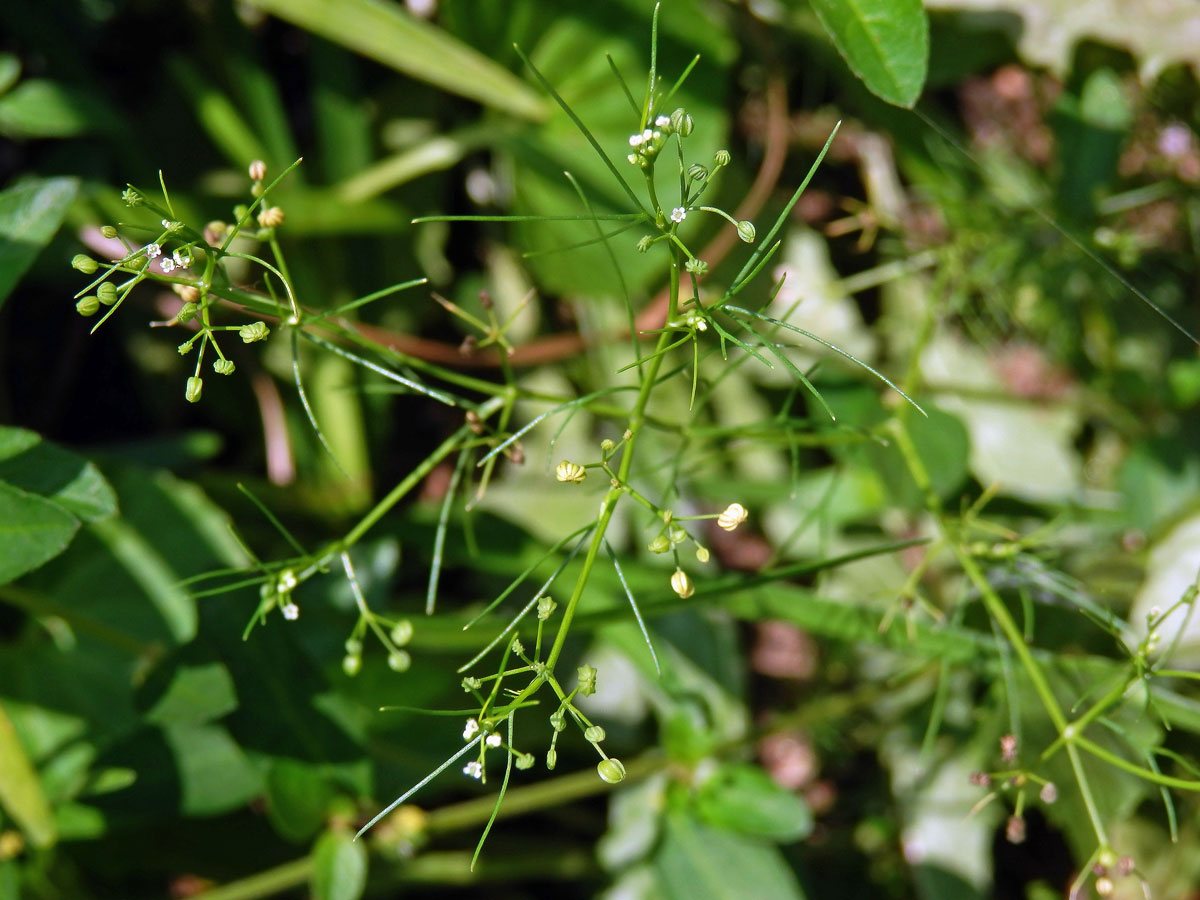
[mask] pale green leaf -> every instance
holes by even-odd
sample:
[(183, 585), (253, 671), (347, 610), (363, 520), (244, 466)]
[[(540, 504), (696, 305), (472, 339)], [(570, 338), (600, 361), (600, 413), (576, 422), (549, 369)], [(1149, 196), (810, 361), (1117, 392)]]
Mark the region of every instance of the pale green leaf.
[(14, 427), (0, 426), (0, 480), (29, 493), (36, 494), (53, 501), (86, 523), (112, 516), (118, 508), (114, 491), (95, 465), (82, 457), (44, 440), (34, 432)]
[(313, 870), (311, 884), (314, 900), (357, 900), (362, 894), (366, 884), (367, 860), (365, 842), (355, 840), (347, 833), (328, 831), (318, 839), (313, 852)]
[(18, 739), (15, 731), (2, 705), (0, 705), (0, 806), (9, 817), (19, 825), (34, 846), (43, 847), (52, 845), (56, 839), (56, 830), (52, 812), (36, 772)]

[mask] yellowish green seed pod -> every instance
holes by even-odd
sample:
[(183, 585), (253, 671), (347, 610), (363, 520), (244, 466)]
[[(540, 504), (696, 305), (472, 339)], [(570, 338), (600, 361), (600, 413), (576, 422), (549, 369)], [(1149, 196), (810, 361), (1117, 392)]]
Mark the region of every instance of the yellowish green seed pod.
[(670, 540), (664, 535), (660, 534), (649, 543), (648, 548), (651, 552), (659, 554), (667, 552), (671, 546)]
[(98, 310), (100, 305), (99, 300), (95, 295), (89, 295), (80, 299), (76, 304), (76, 309), (79, 314), (83, 316), (90, 316), (95, 314)]
[(269, 327), (263, 322), (259, 321), (243, 326), (239, 330), (239, 336), (243, 342), (247, 344), (263, 340), (269, 336)]
[(391, 670), (398, 672), (403, 672), (408, 670), (411, 665), (411, 657), (409, 653), (403, 650), (396, 650), (389, 654), (388, 659), (388, 665)]
[(201, 397), (203, 386), (202, 378), (196, 376), (192, 376), (187, 379), (185, 393), (185, 397), (188, 402), (195, 403), (199, 401)]
[(718, 167), (722, 167), (728, 165), (732, 159), (729, 151), (723, 149), (717, 151), (714, 155), (714, 164)]
[(756, 233), (755, 226), (748, 220), (743, 220), (738, 222), (737, 227), (737, 232), (740, 239), (744, 242), (749, 243), (753, 243)]
[(99, 285), (97, 292), (98, 301), (107, 306), (113, 305), (118, 299), (116, 285), (111, 282), (106, 281)]
[(563, 459), (557, 466), (555, 472), (557, 481), (567, 483), (581, 483), (586, 479), (587, 475), (586, 469), (581, 465)]
[(601, 779), (607, 783), (612, 784), (617, 784), (623, 781), (626, 776), (626, 771), (624, 766), (619, 759), (613, 758), (608, 758), (600, 762), (597, 766), (597, 771)]
[(232, 374), (235, 370), (235, 365), (233, 361), (228, 359), (218, 359), (213, 361), (213, 369), (217, 374), (226, 375)]
[(603, 727), (594, 725), (587, 728), (584, 733), (585, 740), (594, 743), (599, 743), (605, 740), (606, 733)]
[(103, 238), (110, 240), (117, 238), (118, 234), (117, 229), (111, 225), (105, 225), (100, 228), (100, 233)]

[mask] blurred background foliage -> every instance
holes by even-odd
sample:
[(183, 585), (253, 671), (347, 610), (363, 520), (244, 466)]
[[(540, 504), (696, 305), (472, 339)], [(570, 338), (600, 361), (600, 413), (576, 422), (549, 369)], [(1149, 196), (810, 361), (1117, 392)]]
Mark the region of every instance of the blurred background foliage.
[[(309, 547), (333, 539), (462, 423), (419, 396), (393, 394), (342, 358), (307, 348), (301, 356), (314, 409), (345, 474), (323, 454), (296, 398), (285, 344), (234, 348), (239, 375), (209, 384), (201, 404), (185, 403), (177, 333), (145, 325), (173, 317), (178, 299), (147, 286), (95, 336), (74, 310), (76, 252), (105, 253), (99, 226), (127, 219), (120, 189), (165, 180), (181, 219), (201, 226), (246, 201), (251, 159), (277, 173), (302, 155), (304, 162), (271, 196), (288, 214), (280, 233), (301, 302), (318, 311), (423, 275), (431, 284), (358, 310), (364, 329), (414, 355), (491, 379), (496, 368), (457, 351), (466, 333), (430, 298), (430, 287), (470, 310), (484, 291), (505, 314), (534, 292), (512, 330), (519, 383), (528, 390), (582, 396), (633, 358), (621, 331), (626, 296), (642, 309), (663, 286), (662, 265), (624, 233), (619, 270), (603, 244), (548, 254), (594, 235), (591, 222), (409, 224), (425, 214), (575, 215), (584, 212), (566, 168), (598, 213), (626, 212), (625, 197), (572, 124), (537, 87), (512, 47), (518, 43), (618, 161), (632, 126), (615, 68), (640, 90), (653, 6), (643, 0), (412, 0), (407, 5), (363, 0), (41, 0), (0, 6), (0, 544), (6, 516), (36, 518), (37, 538), (13, 536), (0, 562), (0, 898), (443, 896), (484, 889), (493, 897), (1060, 897), (1096, 845), (1068, 771), (1047, 767), (1060, 799), (1029, 804), (1024, 843), (1005, 841), (1006, 798), (967, 815), (983, 793), (967, 776), (999, 766), (998, 738), (1016, 732), (1034, 755), (1053, 738), (1034, 697), (953, 561), (898, 545), (934, 533), (923, 495), (879, 429), (894, 413), (876, 384), (811, 349), (800, 357), (839, 419), (831, 424), (782, 371), (746, 365), (722, 378), (678, 471), (681, 502), (705, 510), (735, 498), (753, 510), (750, 532), (708, 535), (724, 575), (697, 578), (697, 597), (679, 603), (630, 515), (617, 551), (671, 672), (656, 679), (613, 575), (601, 573), (564, 659), (597, 665), (601, 686), (590, 707), (631, 774), (615, 791), (596, 778), (585, 748), (564, 739), (556, 772), (519, 772), (477, 868), (467, 867), (495, 791), (450, 773), (358, 843), (349, 835), (376, 810), (439, 764), (459, 741), (460, 719), (417, 718), (379, 706), (461, 707), (457, 668), (479, 645), (460, 625), (595, 507), (557, 489), (546, 464), (585, 451), (607, 434), (591, 411), (575, 415), (549, 451), (554, 421), (524, 437), (525, 464), (504, 463), (483, 499), (452, 509), (438, 617), (419, 619), (449, 467), (443, 464), (354, 550), (361, 584), (375, 609), (414, 620), (410, 670), (396, 674), (377, 653), (351, 679), (341, 667), (355, 601), (344, 579), (312, 579), (296, 593), (302, 616), (241, 635), (258, 602), (254, 591), (196, 594), (184, 579), (248, 560), (227, 524), (264, 560), (292, 553), (237, 485), (246, 484)], [(1107, 3), (930, 0), (928, 72), (896, 76), (917, 110), (889, 105), (837, 37), (834, 2), (668, 0), (661, 9), (658, 67), (669, 79), (702, 56), (677, 98), (694, 117), (700, 156), (728, 147), (734, 159), (706, 200), (731, 209), (754, 198), (761, 232), (781, 209), (839, 119), (840, 135), (788, 222), (771, 281), (787, 276), (771, 307), (911, 386), (930, 418), (909, 417), (913, 441), (946, 510), (984, 503), (987, 579), (1029, 628), (1056, 692), (1068, 708), (1117, 671), (1152, 607), (1170, 608), (1200, 571), (1198, 420), (1196, 270), (1200, 217), (1196, 11), (1182, 0), (1106, 19)], [(1113, 896), (1196, 896), (1197, 802), (1090, 761), (1087, 767), (1114, 846), (1138, 863)], [(1183, 689), (1115, 707), (1106, 741), (1123, 757), (1155, 745), (1187, 757), (1200, 730), (1200, 706)], [(1177, 662), (1200, 662), (1200, 624), (1179, 610)], [(687, 419), (687, 385), (667, 384), (653, 409), (670, 420)], [(703, 246), (729, 228), (694, 216), (688, 240)], [(724, 250), (708, 277), (727, 285), (739, 266)], [(759, 584), (749, 573), (792, 564), (791, 577)], [(549, 407), (531, 400), (518, 406), (518, 425)], [(675, 449), (669, 432), (654, 437), (665, 461)]]

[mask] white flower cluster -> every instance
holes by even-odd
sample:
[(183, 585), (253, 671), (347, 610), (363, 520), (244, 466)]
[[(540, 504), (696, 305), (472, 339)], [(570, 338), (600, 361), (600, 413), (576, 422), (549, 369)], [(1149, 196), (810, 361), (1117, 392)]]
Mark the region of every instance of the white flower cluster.
[[(177, 268), (182, 269), (188, 269), (192, 263), (191, 251), (175, 249), (170, 257), (163, 257), (159, 264), (161, 271), (165, 274), (169, 274)], [(147, 258), (152, 260), (163, 256), (163, 249), (159, 243), (151, 243), (145, 247), (145, 254)]]
[(669, 131), (663, 131), (670, 128), (671, 122), (669, 117), (660, 114), (653, 122), (653, 128), (646, 128), (642, 132), (631, 135), (629, 139), (629, 146), (635, 150), (626, 157), (629, 163), (644, 168), (649, 165), (661, 150), (665, 142), (665, 138)]

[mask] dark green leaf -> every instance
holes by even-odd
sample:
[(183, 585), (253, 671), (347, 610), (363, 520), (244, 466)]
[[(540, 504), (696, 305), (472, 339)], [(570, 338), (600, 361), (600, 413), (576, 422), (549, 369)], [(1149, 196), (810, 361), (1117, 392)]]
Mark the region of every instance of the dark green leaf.
[(365, 842), (354, 840), (347, 832), (327, 831), (318, 840), (313, 851), (313, 871), (311, 884), (314, 900), (357, 900), (362, 894), (365, 887), (368, 865)]
[(111, 111), (95, 98), (76, 88), (45, 79), (28, 79), (0, 98), (0, 134), (12, 139), (35, 138), (68, 138), (105, 128), (111, 121)]
[(116, 494), (94, 464), (79, 456), (54, 444), (44, 441), (35, 433), (24, 429), (0, 426), (0, 482), (6, 482), (22, 490), (53, 501), (86, 523), (113, 516), (117, 508)]
[(210, 725), (170, 727), (164, 730), (164, 735), (174, 754), (180, 786), (180, 811), (186, 815), (207, 816), (227, 812), (244, 804), (262, 791), (261, 778), (242, 751), (223, 728)]
[(32, 177), (0, 193), (0, 307), (43, 248), (58, 230), (67, 209), (76, 194), (78, 183), (74, 178), (37, 179)]
[(329, 806), (335, 795), (332, 785), (319, 766), (285, 758), (277, 758), (273, 763), (267, 775), (267, 813), (276, 830), (288, 840), (301, 841), (310, 839), (325, 822)]
[(813, 9), (846, 62), (872, 93), (895, 105), (911, 108), (919, 97), (925, 81), (929, 52), (928, 20), (920, 0), (812, 0)]
[(0, 483), (0, 584), (7, 583), (40, 566), (63, 551), (71, 541), (79, 527), (78, 520), (57, 504), (4, 483)]
[(181, 665), (173, 669), (159, 669), (171, 678), (144, 717), (146, 721), (165, 726), (199, 725), (219, 718), (237, 708), (237, 698), (231, 676), (224, 665), (216, 661), (194, 665)]

